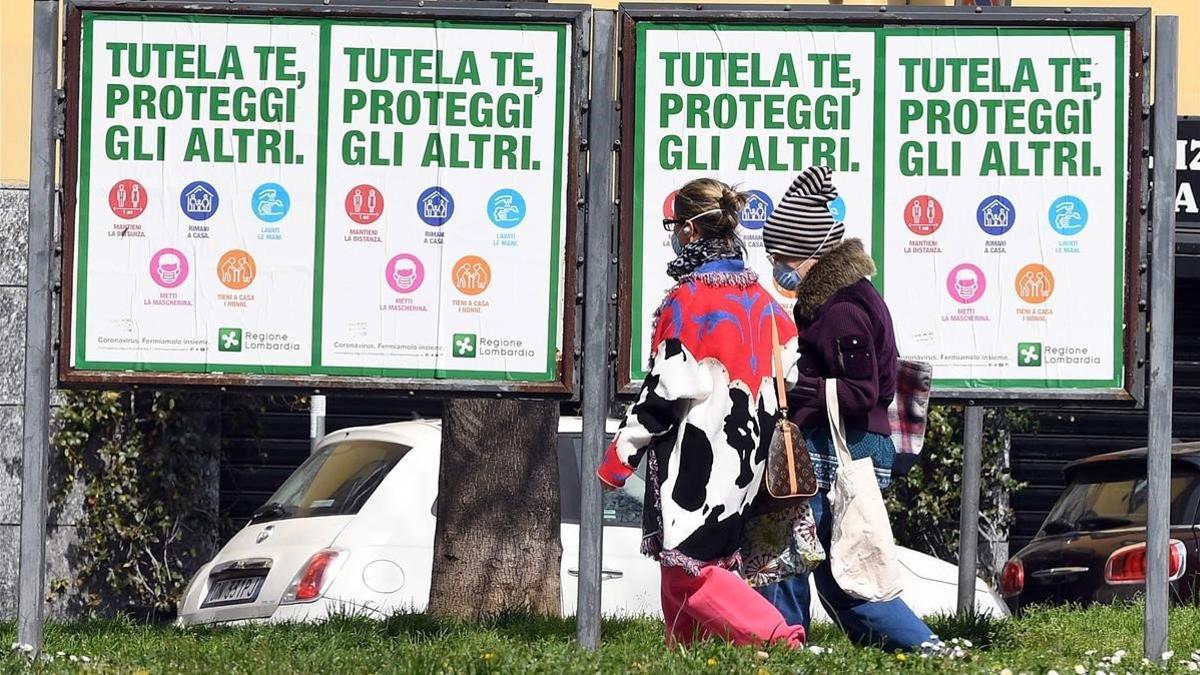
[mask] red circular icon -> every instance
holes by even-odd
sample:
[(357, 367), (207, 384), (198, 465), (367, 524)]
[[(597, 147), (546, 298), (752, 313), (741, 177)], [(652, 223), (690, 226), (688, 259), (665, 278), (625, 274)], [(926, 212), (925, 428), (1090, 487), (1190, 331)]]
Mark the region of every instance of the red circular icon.
[(909, 230), (915, 234), (923, 236), (931, 235), (939, 229), (943, 222), (943, 210), (939, 201), (928, 195), (920, 195), (910, 200), (907, 204), (904, 211), (904, 220)]
[(148, 197), (145, 187), (135, 180), (131, 179), (123, 179), (114, 184), (110, 190), (108, 199), (111, 210), (118, 218), (127, 219), (134, 219), (141, 215), (145, 210)]
[(674, 204), (677, 191), (673, 191), (668, 194), (663, 204), (663, 216), (667, 219), (672, 219), (675, 217)]
[(360, 224), (368, 224), (377, 220), (382, 214), (384, 207), (384, 199), (382, 193), (372, 185), (362, 184), (351, 189), (345, 199), (345, 211), (352, 220)]

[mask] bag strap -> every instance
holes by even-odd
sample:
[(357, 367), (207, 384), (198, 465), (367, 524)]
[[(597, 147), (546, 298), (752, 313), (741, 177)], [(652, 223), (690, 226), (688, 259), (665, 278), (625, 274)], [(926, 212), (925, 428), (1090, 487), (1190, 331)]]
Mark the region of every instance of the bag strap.
[(847, 467), (853, 460), (849, 450), (844, 431), (842, 417), (841, 418), (837, 392), (837, 379), (827, 378), (825, 384), (826, 409), (832, 438), (838, 457), (840, 466)]
[[(771, 317), (772, 335), (772, 352), (774, 376), (777, 390), (777, 405), (780, 422), (788, 420), (787, 393), (782, 363), (781, 348), (776, 315), (772, 307)], [(786, 424), (778, 424), (777, 427), (785, 427), (777, 430), (783, 432), (787, 463), (790, 491), (793, 494), (799, 493), (799, 488), (795, 462), (792, 434)]]

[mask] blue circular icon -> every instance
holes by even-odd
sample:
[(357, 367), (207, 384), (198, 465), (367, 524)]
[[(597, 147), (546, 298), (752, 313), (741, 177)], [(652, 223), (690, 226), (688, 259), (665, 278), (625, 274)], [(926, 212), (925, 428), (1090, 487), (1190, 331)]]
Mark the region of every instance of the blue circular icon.
[(1083, 201), (1076, 196), (1066, 195), (1055, 200), (1049, 208), (1048, 217), (1052, 229), (1060, 235), (1069, 236), (1075, 236), (1084, 229), (1088, 221), (1088, 211)]
[(837, 222), (844, 222), (846, 215), (846, 206), (843, 197), (839, 196), (829, 204), (829, 209), (836, 223)]
[(439, 186), (434, 186), (423, 191), (418, 198), (416, 208), (419, 218), (426, 224), (433, 227), (440, 227), (446, 224), (454, 214), (454, 200), (449, 191)]
[(977, 221), (980, 228), (987, 234), (993, 236), (999, 236), (1008, 232), (1015, 223), (1016, 214), (1014, 206), (1010, 200), (1000, 195), (992, 195), (984, 199), (980, 204), (977, 210)]
[(180, 206), (183, 212), (188, 218), (198, 221), (204, 221), (215, 215), (219, 205), (219, 197), (217, 191), (210, 183), (203, 181), (193, 181), (184, 187), (180, 195)]
[(251, 207), (255, 215), (261, 220), (268, 223), (274, 223), (284, 218), (290, 210), (290, 197), (286, 189), (276, 183), (265, 183), (257, 188), (254, 192), (251, 201)]
[(752, 230), (762, 229), (773, 210), (773, 202), (767, 194), (759, 190), (748, 190), (746, 204), (739, 213), (739, 221), (742, 227)]
[(488, 215), (491, 221), (498, 227), (506, 229), (513, 228), (522, 222), (526, 214), (526, 206), (525, 201), (521, 194), (515, 190), (509, 189), (501, 189), (493, 194), (487, 203)]

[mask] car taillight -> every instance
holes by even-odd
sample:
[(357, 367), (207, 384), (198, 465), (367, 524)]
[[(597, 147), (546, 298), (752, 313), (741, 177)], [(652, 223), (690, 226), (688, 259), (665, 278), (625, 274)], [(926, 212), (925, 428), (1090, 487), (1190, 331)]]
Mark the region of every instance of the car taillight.
[[(1115, 585), (1132, 584), (1143, 584), (1146, 578), (1147, 547), (1144, 542), (1123, 547), (1114, 552), (1108, 560), (1105, 569), (1105, 579), (1107, 583)], [(1169, 545), (1169, 580), (1176, 580), (1182, 576), (1186, 560), (1186, 548), (1183, 541), (1172, 539)]]
[(283, 604), (311, 602), (321, 597), (327, 588), (336, 572), (335, 566), (339, 561), (342, 552), (332, 549), (325, 549), (314, 554), (300, 570), (287, 589), (281, 601)]
[(1020, 594), (1023, 589), (1024, 583), (1024, 573), (1023, 564), (1018, 558), (1012, 558), (1005, 564), (1000, 577), (999, 590), (1001, 597), (1012, 597)]

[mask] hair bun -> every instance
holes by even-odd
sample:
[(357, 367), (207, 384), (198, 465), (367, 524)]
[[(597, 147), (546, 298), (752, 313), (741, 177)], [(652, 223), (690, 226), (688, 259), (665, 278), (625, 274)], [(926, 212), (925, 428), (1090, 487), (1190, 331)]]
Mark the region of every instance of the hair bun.
[(729, 186), (725, 186), (720, 197), (719, 202), (720, 207), (724, 212), (733, 216), (736, 222), (737, 217), (747, 204), (748, 199), (748, 195)]

